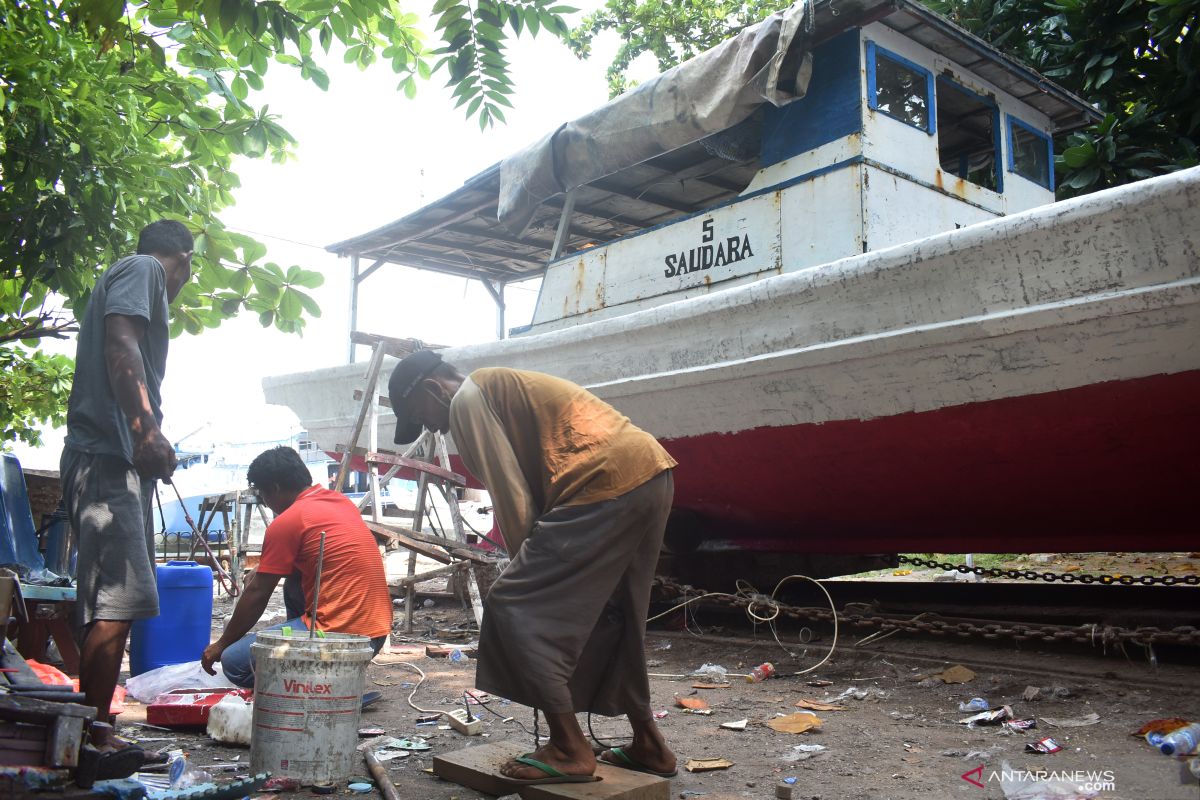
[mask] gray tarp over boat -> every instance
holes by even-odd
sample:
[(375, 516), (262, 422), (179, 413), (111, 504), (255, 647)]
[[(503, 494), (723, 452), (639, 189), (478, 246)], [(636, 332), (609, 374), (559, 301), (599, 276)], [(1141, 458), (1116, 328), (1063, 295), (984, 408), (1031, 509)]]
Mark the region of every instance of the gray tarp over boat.
[(810, 33), (812, 28), (812, 3), (799, 1), (714, 48), (662, 74), (584, 116), (564, 124), (544, 138), (501, 162), (498, 220), (514, 233), (523, 230), (541, 201), (724, 130), (746, 119), (766, 101), (779, 107), (803, 96), (811, 73)]

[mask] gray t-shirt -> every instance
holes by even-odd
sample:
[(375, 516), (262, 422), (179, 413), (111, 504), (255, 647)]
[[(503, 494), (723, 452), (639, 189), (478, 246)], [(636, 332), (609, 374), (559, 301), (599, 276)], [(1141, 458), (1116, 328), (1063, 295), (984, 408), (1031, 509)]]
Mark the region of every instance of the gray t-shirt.
[(115, 398), (109, 379), (105, 357), (106, 317), (112, 314), (139, 317), (146, 321), (145, 333), (139, 342), (151, 408), (158, 422), (162, 420), (160, 388), (165, 371), (169, 337), (165, 270), (157, 259), (147, 254), (123, 257), (100, 276), (88, 303), (78, 333), (75, 375), (68, 406), (66, 446), (83, 452), (116, 455), (132, 464), (132, 440), (128, 420)]

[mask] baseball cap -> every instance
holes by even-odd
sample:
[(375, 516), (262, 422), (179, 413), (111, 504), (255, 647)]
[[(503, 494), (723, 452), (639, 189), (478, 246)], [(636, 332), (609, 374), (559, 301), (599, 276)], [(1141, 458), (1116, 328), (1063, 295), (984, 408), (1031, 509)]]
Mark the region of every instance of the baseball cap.
[(396, 422), (394, 442), (398, 444), (407, 444), (417, 439), (423, 429), (421, 423), (410, 420), (410, 401), (415, 390), (423, 380), (431, 374), (443, 361), (439, 354), (431, 350), (423, 349), (409, 355), (402, 359), (393, 371), (388, 383), (389, 397)]

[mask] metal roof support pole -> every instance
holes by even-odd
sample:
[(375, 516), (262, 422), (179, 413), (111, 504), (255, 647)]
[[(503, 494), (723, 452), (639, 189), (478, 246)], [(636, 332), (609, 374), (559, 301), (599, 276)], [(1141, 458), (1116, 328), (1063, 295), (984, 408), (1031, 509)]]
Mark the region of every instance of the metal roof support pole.
[(355, 253), (351, 257), (350, 293), (349, 302), (348, 336), (349, 346), (348, 363), (354, 363), (356, 347), (351, 337), (357, 327), (359, 276), (359, 256)]
[(505, 322), (505, 309), (506, 307), (504, 293), (506, 284), (502, 281), (496, 281), (494, 287), (491, 281), (485, 278), (480, 278), (481, 282), (496, 304), (497, 339), (502, 340), (506, 337)]
[(549, 260), (551, 262), (557, 259), (565, 245), (574, 208), (577, 190), (573, 189), (567, 193), (560, 217), (555, 239)]

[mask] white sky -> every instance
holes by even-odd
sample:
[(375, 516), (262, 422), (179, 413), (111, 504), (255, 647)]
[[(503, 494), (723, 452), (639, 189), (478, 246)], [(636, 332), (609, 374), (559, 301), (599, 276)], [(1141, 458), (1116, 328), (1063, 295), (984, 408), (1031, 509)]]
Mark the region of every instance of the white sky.
[[(580, 62), (558, 41), (543, 33), (510, 41), (515, 109), (505, 109), (508, 123), (483, 131), (454, 107), (440, 75), (421, 85), (415, 101), (395, 90), (398, 80), (387, 64), (376, 64), (363, 73), (333, 52), (321, 61), (332, 81), (326, 93), (279, 64), (271, 65), (263, 92), (251, 95), (251, 103), (266, 103), (298, 141), (295, 159), (284, 165), (243, 159), (236, 167), (243, 186), (235, 193), (237, 204), (221, 215), (227, 226), (257, 236), (268, 248), (267, 259), (286, 266), (293, 263), (324, 273), (327, 282), (314, 293), (324, 314), (310, 321), (302, 338), (261, 327), (252, 313), (228, 322), (216, 330), (172, 340), (163, 390), (164, 432), (173, 442), (208, 424), (184, 445), (198, 448), (210, 442), (281, 439), (298, 426), (290, 410), (264, 404), (261, 378), (346, 363), (350, 260), (337, 258), (322, 248), (394, 220), (447, 193), (478, 172), (608, 99), (604, 72), (618, 44), (615, 35), (598, 38), (591, 60)], [(446, 344), (462, 344), (495, 339), (495, 305), (478, 282), (388, 265), (364, 282), (359, 307), (359, 330)], [(531, 318), (538, 282), (508, 287), (506, 327), (526, 324)], [(25, 467), (57, 469), (63, 431), (47, 431), (42, 449), (15, 448)], [(600, 5), (598, 0), (570, 3), (587, 11)], [(641, 77), (655, 74), (652, 63)]]

